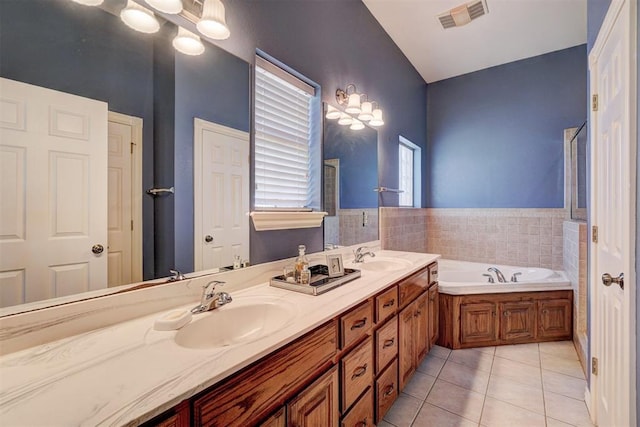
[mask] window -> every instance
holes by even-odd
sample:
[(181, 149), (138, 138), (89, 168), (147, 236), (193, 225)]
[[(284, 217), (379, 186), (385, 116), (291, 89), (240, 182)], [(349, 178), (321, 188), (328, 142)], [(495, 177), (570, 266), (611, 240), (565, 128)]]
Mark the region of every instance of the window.
[(407, 139), (400, 136), (399, 149), (399, 190), (401, 190), (399, 197), (399, 206), (410, 207), (420, 207), (421, 203), (420, 197), (421, 189), (421, 164), (420, 160), (421, 154), (421, 149)]
[(255, 87), (255, 195), (254, 204), (256, 209), (301, 209), (319, 207), (320, 203), (319, 177), (320, 170), (319, 161), (319, 144), (314, 142), (319, 139), (318, 125), (319, 119), (319, 100), (315, 88), (288, 72), (257, 55), (256, 60)]

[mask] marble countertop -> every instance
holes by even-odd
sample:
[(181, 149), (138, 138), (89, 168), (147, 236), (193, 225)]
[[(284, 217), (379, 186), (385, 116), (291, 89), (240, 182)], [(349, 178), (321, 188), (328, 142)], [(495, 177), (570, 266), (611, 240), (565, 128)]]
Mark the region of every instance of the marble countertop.
[[(168, 310), (26, 349), (0, 357), (0, 423), (7, 426), (136, 425), (150, 419), (310, 331), (389, 285), (436, 260), (439, 255), (389, 251), (379, 251), (380, 256), (401, 258), (412, 263), (410, 268), (395, 271), (379, 272), (363, 270), (360, 278), (319, 296), (312, 296), (272, 287), (265, 283), (231, 293), (237, 302), (246, 297), (265, 297), (285, 300), (295, 311), (292, 320), (276, 332), (259, 339), (231, 346), (206, 349), (189, 349), (178, 346), (174, 341), (176, 331), (154, 331), (154, 321)], [(194, 304), (177, 308), (191, 309)]]

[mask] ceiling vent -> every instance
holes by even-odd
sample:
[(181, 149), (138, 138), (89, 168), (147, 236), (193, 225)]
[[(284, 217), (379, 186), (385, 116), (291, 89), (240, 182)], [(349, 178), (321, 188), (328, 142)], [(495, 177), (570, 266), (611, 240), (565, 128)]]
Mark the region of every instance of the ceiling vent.
[(438, 15), (439, 20), (444, 29), (462, 26), (467, 24), (473, 20), (488, 13), (487, 5), (485, 0), (476, 0), (456, 7), (442, 14)]

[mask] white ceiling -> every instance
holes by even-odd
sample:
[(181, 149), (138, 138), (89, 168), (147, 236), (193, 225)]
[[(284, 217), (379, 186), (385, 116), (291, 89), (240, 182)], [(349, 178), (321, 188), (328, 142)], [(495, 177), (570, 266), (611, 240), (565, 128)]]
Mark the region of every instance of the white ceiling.
[(365, 5), (425, 80), (429, 83), (510, 62), (543, 54), (586, 43), (587, 36), (586, 31), (587, 25), (586, 0), (487, 0), (488, 14), (480, 17), (465, 26), (444, 30), (437, 19), (438, 15), (466, 2), (465, 0), (363, 0)]

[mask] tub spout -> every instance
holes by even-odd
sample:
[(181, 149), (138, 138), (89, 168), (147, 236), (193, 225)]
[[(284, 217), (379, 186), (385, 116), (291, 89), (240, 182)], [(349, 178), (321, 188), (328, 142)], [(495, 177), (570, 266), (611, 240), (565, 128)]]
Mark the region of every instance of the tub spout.
[(494, 267), (490, 267), (487, 271), (492, 272), (494, 272), (496, 275), (498, 282), (502, 283), (506, 283), (507, 282), (503, 274), (498, 268)]

